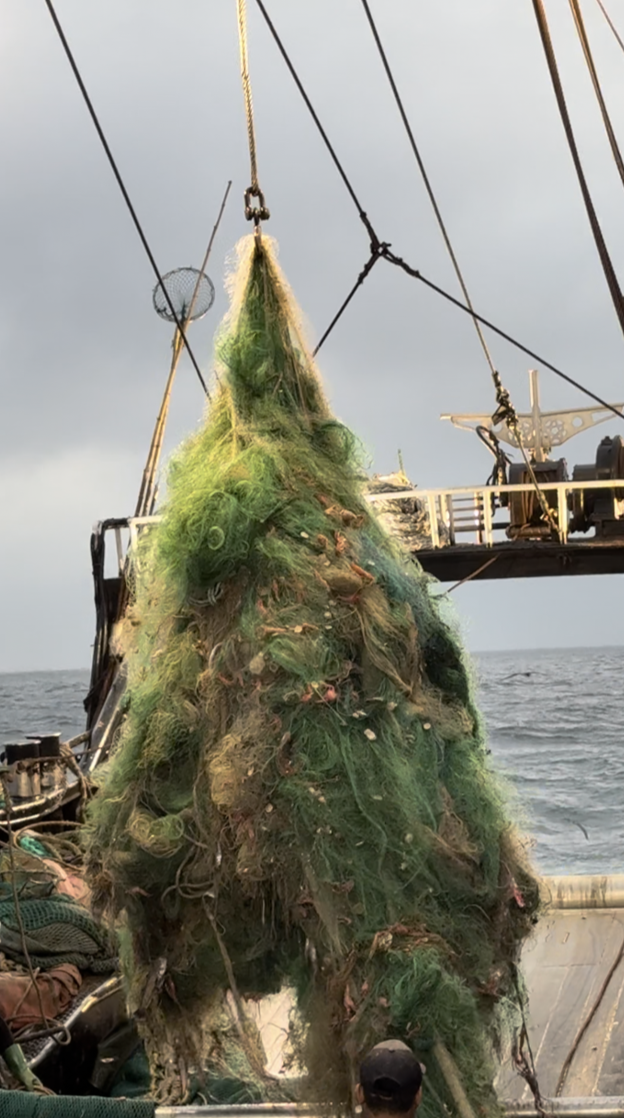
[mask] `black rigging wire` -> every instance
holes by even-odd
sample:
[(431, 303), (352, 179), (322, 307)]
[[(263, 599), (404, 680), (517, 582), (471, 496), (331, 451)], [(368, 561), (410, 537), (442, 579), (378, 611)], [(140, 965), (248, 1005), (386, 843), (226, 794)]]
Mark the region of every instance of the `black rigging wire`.
[[(303, 99), (319, 131), (361, 218), (364, 222), (371, 238), (372, 256), (382, 257), (420, 281), (459, 309), (470, 315), (482, 325), (491, 330), (507, 342), (524, 353), (620, 419), (624, 418), (624, 414), (593, 392), (498, 327), (406, 263), (403, 259), (391, 251), (391, 246), (379, 239), (335, 151), (289, 56), (270, 18), (262, 0), (255, 0)], [(321, 341), (325, 341), (331, 329), (361, 283), (357, 283), (339, 312), (323, 335)]]
[(322, 138), (365, 227), (369, 236), (372, 250), (379, 244), (377, 236), (370, 222), (326, 132), (315, 110), (262, 0), (255, 0), (304, 102)]
[(624, 299), (601, 229), (583, 169), (575, 139), (559, 73), (543, 0), (533, 0), (533, 5), (554, 91), (566, 137), (597, 249), (615, 309), (622, 330), (624, 333)]
[(538, 364), (548, 369), (557, 376), (593, 400), (600, 406), (611, 412), (620, 419), (624, 418), (624, 413), (592, 391), (507, 333), (466, 305), (412, 267), (401, 258), (388, 249), (382, 252), (383, 257), (402, 269), (409, 275), (417, 279), (462, 311), (473, 316), (484, 326), (495, 333), (507, 342), (531, 358)]
[(569, 0), (570, 6), (585, 59), (600, 109), (605, 129), (616, 165), (623, 185), (624, 185), (624, 163), (602, 91), (590, 46), (580, 6), (579, 0)]
[[(415, 139), (414, 134), (375, 22), (368, 0), (361, 0), (374, 39), (396, 103), (440, 230), (466, 304), (473, 311), (473, 305), (430, 181)], [(472, 321), (489, 368), (493, 383), (497, 407), (493, 419), (504, 422), (515, 437), (529, 477), (534, 486), (545, 520), (555, 526), (553, 515), (541, 490), (531, 461), (523, 442), (517, 413), (511, 401), (509, 392), (504, 388), (500, 375), (496, 369), (488, 346), (478, 321), (473, 313)]]
[[(368, 22), (396, 103), (425, 187), (453, 267), (466, 303), (472, 309), (472, 302), (458, 261), (451, 243), (449, 235), (419, 149), (384, 47), (379, 34), (368, 0), (361, 0)], [(494, 364), (486, 341), (476, 316), (473, 321), (482, 348), (492, 374), (494, 373)]]
[(360, 273), (350, 292), (333, 318), (313, 350), (312, 355), (315, 358), (320, 349), (347, 308), (361, 285), (362, 285), (375, 264), (379, 260), (383, 253), (383, 249), (390, 246), (385, 245), (380, 245), (371, 252), (369, 259)]
[(605, 7), (602, 0), (597, 0), (597, 3), (605, 19), (613, 34), (621, 49), (624, 51), (624, 41), (618, 32)]
[(70, 47), (51, 0), (44, 0), (95, 128), (146, 254), (168, 305), (171, 314), (205, 394), (210, 400), (210, 395), (207, 385), (188, 341), (184, 327), (174, 307), (152, 252), (102, 128)]

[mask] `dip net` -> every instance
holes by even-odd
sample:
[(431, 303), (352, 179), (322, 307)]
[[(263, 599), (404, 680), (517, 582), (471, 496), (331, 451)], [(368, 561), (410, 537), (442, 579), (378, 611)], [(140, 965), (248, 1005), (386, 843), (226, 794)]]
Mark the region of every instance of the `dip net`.
[(537, 907), (537, 889), (510, 824), (499, 784), (491, 771), (462, 650), (418, 564), (381, 528), (364, 497), (364, 479), (356, 439), (332, 416), (299, 329), (299, 318), (266, 237), (245, 241), (233, 283), (232, 307), (218, 346), (220, 381), (205, 423), (172, 460), (162, 521), (145, 538), (137, 556), (134, 603), (121, 636), (129, 666), (129, 710), (119, 745), (90, 810), (89, 878), (98, 904), (121, 924), (130, 1003), (141, 1023), (158, 1098), (187, 1099), (194, 1081), (208, 1101), (289, 1099), (294, 1085), (267, 1075), (259, 1036), (244, 1010), (244, 1002), (290, 986), (297, 1000), (290, 1031), (290, 1057), (300, 1073), (299, 1096), (347, 1107), (361, 1054), (389, 1035), (405, 1038), (428, 1064), (424, 1114), (441, 1118), (454, 1101), (438, 1064), (426, 1054), (440, 1040), (452, 1056), (470, 1103), (479, 1115), (494, 1112), (492, 1041), (503, 1019), (514, 1020), (516, 959)]

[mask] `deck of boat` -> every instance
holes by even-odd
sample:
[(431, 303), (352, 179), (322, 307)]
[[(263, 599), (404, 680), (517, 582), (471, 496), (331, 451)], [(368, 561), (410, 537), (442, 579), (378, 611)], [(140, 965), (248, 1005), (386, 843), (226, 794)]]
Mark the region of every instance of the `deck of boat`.
[[(541, 1093), (545, 1099), (554, 1100), (564, 1065), (573, 1053), (558, 1102), (562, 1112), (578, 1114), (597, 1111), (612, 1114), (624, 1112), (624, 875), (604, 877), (563, 877), (546, 881), (552, 900), (523, 951), (522, 966), (529, 993), (528, 1031)], [(498, 1095), (515, 1110), (535, 1113), (533, 1096), (524, 1080), (507, 1064), (499, 1074)]]

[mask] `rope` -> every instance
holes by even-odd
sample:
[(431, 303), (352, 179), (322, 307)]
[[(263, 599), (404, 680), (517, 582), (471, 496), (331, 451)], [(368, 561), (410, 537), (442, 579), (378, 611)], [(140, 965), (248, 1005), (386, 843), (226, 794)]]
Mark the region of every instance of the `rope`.
[[(253, 220), (255, 226), (259, 229), (260, 222), (270, 218), (270, 212), (266, 206), (264, 195), (259, 185), (257, 162), (257, 156), (251, 84), (248, 62), (247, 31), (247, 17), (246, 0), (237, 0), (238, 25), (241, 72), (247, 127), (251, 178), (250, 185), (245, 192), (245, 215), (248, 220)], [(252, 206), (252, 198), (258, 198), (259, 206)]]
[(320, 120), (291, 60), (262, 0), (255, 1), (278, 48), (301, 96), (313, 120), (347, 190), (368, 233), (372, 251), (379, 243), (379, 239), (366, 213), (363, 208), (340, 160)]
[(624, 41), (619, 34), (613, 22), (609, 16), (604, 5), (601, 0), (597, 0), (598, 5), (605, 19), (621, 49), (624, 51)]
[(102, 128), (70, 47), (51, 0), (44, 0), (93, 123), (141, 242), (167, 303), (173, 319), (181, 335), (197, 376), (206, 396), (210, 400), (210, 393), (187, 338), (170, 296), (163, 283), (161, 274), (127, 190)]
[(616, 136), (611, 123), (592, 55), (580, 7), (579, 0), (569, 0), (570, 6), (578, 35), (583, 51), (603, 120), (604, 125), (621, 181), (624, 186), (624, 164)]
[[(512, 972), (512, 976), (516, 993), (517, 1003), (521, 1019), (521, 1028), (514, 1038), (512, 1058), (518, 1072), (525, 1080), (533, 1095), (535, 1109), (540, 1118), (545, 1118), (544, 1104), (538, 1080), (535, 1062), (530, 1042), (524, 1007), (525, 1000), (519, 985), (517, 969), (514, 965)], [(524, 1050), (525, 1042), (527, 1048), (529, 1059), (527, 1060)]]
[(476, 578), (498, 560), (499, 555), (497, 554), (490, 558), (468, 575), (454, 584), (446, 591), (443, 593), (448, 594), (453, 592), (457, 589)]
[(389, 262), (399, 267), (412, 277), (418, 280), (459, 309), (468, 314), (474, 314), (478, 321), (513, 346), (594, 401), (600, 406), (611, 412), (620, 419), (624, 419), (624, 413), (554, 365), (484, 317), (464, 304), (458, 299), (428, 278), (386, 247), (381, 254)]
[(479, 322), (475, 314), (472, 302), (429, 178), (398, 88), (369, 5), (368, 0), (361, 0), (377, 48), (414, 155), (448, 253), (490, 371), (495, 389), (497, 408), (493, 422), (504, 420), (515, 437), (531, 481), (535, 489), (542, 512), (547, 522), (558, 533), (556, 518), (547, 503), (541, 490), (531, 462), (523, 444), (516, 411), (512, 404), (508, 390), (503, 387), (500, 376), (496, 369), (487, 343)]
[[(379, 247), (379, 255), (417, 279), (458, 308), (465, 312), (520, 351), (524, 353), (620, 419), (624, 418), (623, 414), (596, 394), (543, 358), (509, 334), (498, 327), (412, 267), (400, 257), (390, 251), (390, 245), (381, 242), (322, 124), (318, 115), (262, 0), (255, 0), (260, 11), (313, 121), (369, 235), (372, 253)], [(326, 330), (321, 340), (325, 341), (330, 331)], [(340, 317), (335, 316), (334, 323)]]
[(352, 289), (316, 345), (311, 356), (316, 357), (320, 349), (331, 332), (347, 308), (361, 285), (362, 285), (375, 264), (381, 258), (383, 245), (373, 250), (369, 259), (360, 273)]
[(556, 60), (543, 0), (533, 0), (533, 5), (555, 95), (569, 148), (571, 154), (596, 246), (615, 309), (621, 328), (624, 334), (624, 299), (602, 232), (583, 170), (570, 119)]
[[(421, 155), (408, 117), (368, 2), (368, 0), (361, 0), (375, 42), (415, 158), (420, 172), (449, 256), (467, 306), (472, 310), (472, 302), (457, 258), (451, 243), (450, 238)], [(486, 341), (478, 320), (473, 313), (473, 321), (477, 335), (492, 374), (494, 374), (494, 364)]]
[[(483, 316), (435, 283), (390, 250), (390, 245), (381, 241), (359, 199), (307, 93), (274, 25), (270, 18), (262, 0), (255, 0), (275, 41), (299, 92), (316, 126), (352, 200), (360, 218), (367, 229), (373, 250), (378, 249), (381, 256), (418, 280), (459, 309), (468, 314), (517, 349), (620, 419), (624, 418), (623, 413), (589, 389)], [(329, 330), (325, 330), (322, 340), (326, 340)]]
[(585, 1019), (579, 1029), (561, 1069), (555, 1093), (555, 1097), (561, 1096), (571, 1065), (580, 1043), (603, 1000), (606, 991), (613, 976), (624, 956), (624, 939), (615, 958)]

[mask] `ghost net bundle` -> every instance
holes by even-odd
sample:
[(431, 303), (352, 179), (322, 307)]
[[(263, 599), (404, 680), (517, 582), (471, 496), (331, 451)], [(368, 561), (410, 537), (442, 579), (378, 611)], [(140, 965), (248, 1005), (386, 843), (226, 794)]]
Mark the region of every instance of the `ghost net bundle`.
[[(141, 551), (130, 627), (129, 711), (120, 744), (90, 813), (89, 874), (100, 907), (122, 922), (131, 1005), (141, 1020), (158, 1097), (190, 1098), (192, 1075), (200, 1075), (202, 1097), (218, 1102), (289, 1098), (289, 1084), (266, 1075), (260, 1040), (245, 1014), (244, 1001), (290, 986), (298, 1004), (291, 1031), (292, 1055), (305, 1073), (300, 1095), (347, 1107), (358, 1057), (368, 1046), (391, 1035), (403, 1036), (423, 1055), (439, 1039), (453, 1058), (470, 1102), (479, 1113), (495, 1112), (490, 1045), (499, 1003), (513, 1003), (515, 962), (537, 903), (537, 887), (525, 865), (487, 756), (462, 652), (431, 597), (422, 571), (379, 526), (367, 503), (355, 439), (330, 413), (268, 240), (249, 240), (238, 271), (232, 309), (219, 345), (220, 383), (205, 424), (182, 448), (171, 466), (166, 507)], [(425, 1114), (441, 1116), (453, 1100), (434, 1060), (429, 1062)]]

